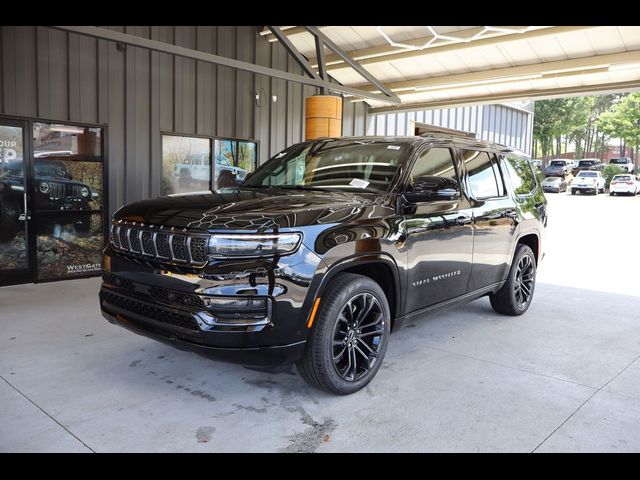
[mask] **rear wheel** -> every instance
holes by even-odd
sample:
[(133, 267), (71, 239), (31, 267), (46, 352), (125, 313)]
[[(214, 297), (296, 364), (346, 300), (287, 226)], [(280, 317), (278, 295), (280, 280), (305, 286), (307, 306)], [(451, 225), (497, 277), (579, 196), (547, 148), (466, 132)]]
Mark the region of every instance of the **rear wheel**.
[(529, 246), (522, 244), (518, 244), (507, 280), (500, 290), (494, 294), (490, 295), (490, 301), (492, 306), (495, 311), (506, 315), (517, 316), (525, 313), (529, 307), (532, 300), (535, 288), (536, 262), (534, 254)]
[(315, 319), (315, 323), (308, 339), (304, 356), (297, 364), (298, 372), (310, 385), (327, 392), (342, 395), (354, 393), (365, 387), (373, 378), (379, 369), (386, 352), (390, 328), (390, 312), (386, 297), (379, 285), (368, 277), (354, 274), (340, 274), (332, 282), (322, 297), (322, 303)]

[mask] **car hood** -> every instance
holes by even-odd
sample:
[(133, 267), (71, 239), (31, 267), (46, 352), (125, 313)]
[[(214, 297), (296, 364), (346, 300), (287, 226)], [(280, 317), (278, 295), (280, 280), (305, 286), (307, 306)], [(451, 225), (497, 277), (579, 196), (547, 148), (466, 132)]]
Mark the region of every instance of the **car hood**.
[(268, 189), (229, 189), (219, 193), (210, 192), (161, 197), (137, 202), (124, 206), (114, 214), (114, 218), (151, 224), (211, 230), (219, 229), (264, 231), (276, 228), (285, 228), (353, 221), (360, 219), (367, 219), (393, 214), (393, 209), (389, 204), (389, 196), (364, 193), (331, 192), (302, 190)]

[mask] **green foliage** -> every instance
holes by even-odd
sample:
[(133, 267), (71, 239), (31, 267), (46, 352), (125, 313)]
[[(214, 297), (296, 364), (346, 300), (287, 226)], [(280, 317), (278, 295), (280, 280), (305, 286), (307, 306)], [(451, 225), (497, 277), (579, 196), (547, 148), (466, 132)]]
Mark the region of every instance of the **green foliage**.
[[(575, 97), (538, 101), (535, 106), (533, 135), (540, 147), (542, 155), (546, 158), (553, 153), (554, 141), (560, 143), (562, 138), (575, 144), (576, 158), (581, 158), (586, 151), (602, 151), (607, 147), (602, 133), (608, 136), (619, 136), (612, 132), (618, 130), (611, 125), (611, 120), (607, 118), (607, 114), (614, 106), (620, 95), (611, 94), (598, 96)], [(604, 115), (605, 119), (600, 120)]]
[(616, 165), (606, 165), (602, 170), (602, 175), (605, 179), (605, 187), (608, 188), (612, 179), (615, 175), (625, 173), (621, 168)]

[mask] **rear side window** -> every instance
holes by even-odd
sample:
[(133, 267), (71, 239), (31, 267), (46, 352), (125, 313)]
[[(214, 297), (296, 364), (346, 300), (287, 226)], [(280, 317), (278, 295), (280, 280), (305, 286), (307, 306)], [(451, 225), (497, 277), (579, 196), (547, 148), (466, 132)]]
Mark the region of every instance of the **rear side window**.
[(483, 199), (503, 196), (505, 191), (500, 172), (493, 155), (483, 151), (467, 150), (461, 150), (463, 158), (469, 177), (471, 192), (476, 199)]
[(515, 194), (519, 196), (524, 196), (532, 194), (536, 190), (537, 184), (535, 175), (531, 168), (530, 162), (525, 158), (512, 155), (507, 155), (503, 164), (508, 171)]

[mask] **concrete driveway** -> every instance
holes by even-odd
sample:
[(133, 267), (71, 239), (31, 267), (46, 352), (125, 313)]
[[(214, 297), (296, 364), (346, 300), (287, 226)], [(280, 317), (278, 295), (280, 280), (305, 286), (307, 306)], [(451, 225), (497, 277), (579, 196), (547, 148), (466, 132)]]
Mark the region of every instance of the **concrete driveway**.
[(534, 302), (527, 314), (515, 319), (494, 314), (487, 299), (424, 318), (393, 335), (385, 362), (376, 379), (365, 390), (347, 397), (333, 397), (308, 387), (294, 371), (277, 374), (266, 374), (197, 357), (136, 335), (108, 323), (98, 314), (97, 279), (0, 288), (0, 451), (127, 451), (266, 452), (445, 451), (519, 452), (544, 451), (640, 451), (640, 293), (637, 288), (640, 256), (633, 251), (640, 235), (640, 197), (579, 196), (548, 194), (551, 216)]

